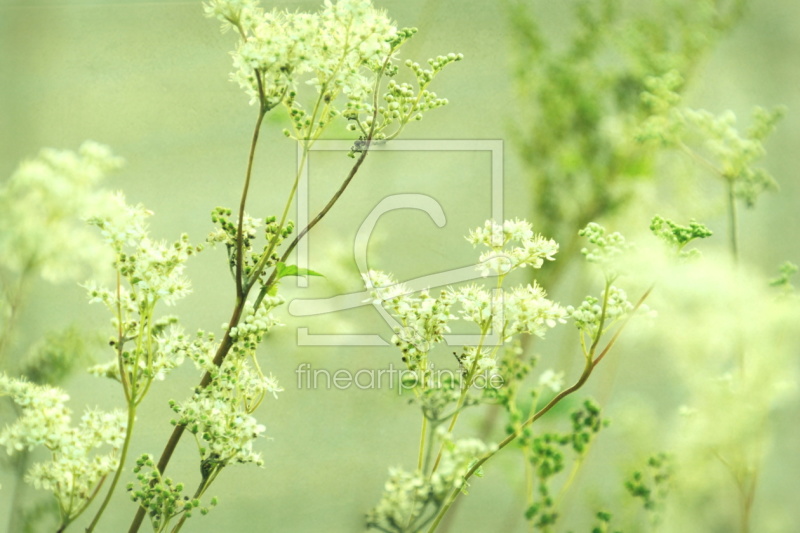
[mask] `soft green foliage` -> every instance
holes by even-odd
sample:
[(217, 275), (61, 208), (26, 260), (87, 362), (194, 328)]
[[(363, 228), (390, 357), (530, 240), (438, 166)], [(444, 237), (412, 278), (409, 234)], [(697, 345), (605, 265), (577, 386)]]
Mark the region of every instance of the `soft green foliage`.
[(544, 221), (543, 231), (566, 243), (564, 247), (571, 255), (573, 229), (618, 211), (634, 199), (638, 182), (653, 178), (656, 151), (639, 143), (635, 137), (643, 120), (653, 113), (652, 103), (640, 96), (647, 88), (648, 80), (679, 76), (679, 82), (672, 85), (670, 94), (680, 95), (698, 63), (741, 14), (745, 2), (741, 0), (725, 3), (708, 0), (662, 0), (633, 8), (618, 0), (572, 2), (575, 12), (574, 27), (565, 45), (547, 34), (529, 2), (517, 0), (510, 3), (509, 18), (515, 40), (513, 51), (515, 80), (520, 98), (513, 112), (522, 119), (516, 127), (515, 137), (532, 185), (531, 207), (536, 219)]
[(678, 148), (697, 160), (701, 166), (726, 182), (735, 198), (744, 202), (746, 206), (753, 207), (759, 195), (766, 191), (777, 189), (777, 181), (764, 169), (753, 165), (766, 154), (763, 143), (773, 130), (785, 111), (781, 108), (770, 111), (757, 107), (753, 111), (752, 124), (744, 134), (736, 129), (736, 116), (730, 111), (717, 115), (704, 110), (694, 110), (682, 106), (680, 95), (673, 91), (683, 82), (675, 71), (664, 76), (648, 78), (647, 90), (642, 96), (652, 114), (643, 124), (637, 138), (644, 142), (654, 140), (666, 147)]
[(671, 458), (664, 452), (650, 457), (647, 462), (647, 467), (645, 471), (635, 471), (625, 483), (625, 487), (630, 495), (641, 500), (642, 507), (650, 514), (650, 523), (653, 528), (657, 527), (660, 521), (664, 504), (669, 492), (671, 476)]
[(780, 275), (770, 281), (770, 286), (777, 287), (787, 293), (794, 293), (795, 288), (791, 282), (791, 278), (797, 273), (800, 268), (796, 265), (788, 261), (781, 265), (779, 269)]
[(49, 332), (45, 337), (35, 344), (21, 361), (20, 373), (33, 383), (41, 385), (49, 384), (56, 385), (63, 383), (75, 370), (91, 361), (89, 349), (93, 343), (90, 335), (73, 327), (61, 331)]
[(672, 221), (657, 215), (651, 220), (650, 229), (654, 234), (660, 238), (669, 246), (675, 250), (681, 259), (690, 259), (699, 255), (699, 251), (695, 249), (684, 251), (685, 246), (696, 239), (708, 238), (713, 234), (706, 226), (695, 221), (690, 221), (689, 226), (680, 226)]
[(538, 531), (551, 531), (559, 517), (557, 505), (560, 498), (554, 498), (552, 486), (553, 478), (563, 471), (566, 465), (563, 449), (571, 447), (577, 465), (583, 459), (597, 433), (608, 424), (607, 420), (602, 419), (600, 407), (591, 400), (585, 400), (582, 407), (571, 413), (572, 430), (567, 433), (546, 433), (530, 439), (523, 439), (519, 445), (529, 448), (525, 454), (532, 467), (538, 482), (534, 503), (530, 504), (524, 515)]

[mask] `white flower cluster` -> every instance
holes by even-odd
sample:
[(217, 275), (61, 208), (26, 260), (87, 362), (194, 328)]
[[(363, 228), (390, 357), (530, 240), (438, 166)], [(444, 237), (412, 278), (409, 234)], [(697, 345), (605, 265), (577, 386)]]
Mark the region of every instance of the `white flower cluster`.
[[(753, 110), (751, 127), (745, 132), (740, 132), (736, 126), (737, 119), (733, 111), (726, 111), (718, 115), (702, 110), (695, 110), (681, 106), (681, 97), (679, 92), (685, 82), (676, 71), (671, 71), (660, 77), (651, 77), (646, 80), (646, 90), (641, 96), (651, 115), (644, 122), (637, 136), (640, 141), (657, 141), (666, 146), (676, 147), (703, 161), (705, 169), (711, 169), (722, 178), (732, 184), (735, 195), (751, 207), (762, 192), (777, 189), (777, 183), (765, 169), (755, 167), (754, 163), (765, 155), (763, 141), (771, 134), (784, 112), (783, 108), (768, 110), (758, 107)], [(698, 149), (691, 147), (696, 137), (700, 137)]]
[(268, 312), (281, 303), (283, 299), (266, 297), (257, 312), (252, 312), (252, 306), (246, 306), (247, 312), (238, 325), (231, 329), (231, 338), (234, 345), (221, 365), (217, 367), (213, 361), (214, 345), (213, 338), (204, 339), (201, 335), (185, 349), (187, 353), (201, 369), (210, 373), (211, 381), (206, 388), (197, 390), (190, 398), (182, 403), (171, 401), (170, 406), (179, 417), (172, 423), (183, 425), (196, 437), (206, 477), (232, 463), (254, 463), (260, 466), (264, 463), (261, 455), (253, 450), (254, 440), (263, 436), (266, 429), (251, 415), (269, 393), (277, 399), (277, 393), (283, 390), (272, 375), (265, 376), (259, 368), (255, 352), (258, 344), (271, 327), (278, 323)]
[(553, 328), (559, 323), (565, 323), (566, 313), (560, 306), (547, 298), (544, 290), (536, 282), (524, 286), (520, 286), (508, 291), (496, 289), (491, 293), (474, 284), (451, 291), (452, 296), (460, 305), (460, 314), (463, 319), (476, 323), (483, 331), (487, 331), (490, 326), (500, 333), (504, 341), (518, 334), (532, 334), (543, 338), (548, 328)]
[[(459, 318), (477, 324), (482, 337), (495, 334), (502, 345), (516, 335), (527, 334), (544, 337), (548, 329), (566, 321), (567, 311), (559, 305), (548, 299), (545, 290), (535, 282), (508, 290), (498, 287), (490, 291), (477, 284), (443, 290), (439, 297), (433, 297), (427, 290), (415, 294), (388, 274), (372, 270), (362, 275), (367, 289), (371, 290), (371, 300), (373, 304), (382, 306), (398, 319), (400, 326), (396, 328), (392, 341), (403, 352), (403, 360), (413, 370), (427, 371), (427, 355), (434, 345), (442, 342), (450, 329), (448, 323)], [(502, 277), (513, 269), (529, 265), (539, 269), (545, 260), (552, 260), (558, 246), (554, 241), (535, 235), (527, 221), (513, 220), (500, 225), (487, 221), (486, 225), (471, 232), (468, 238), (472, 244), (486, 244), (491, 250), (481, 256), (482, 267), (486, 268), (501, 257), (507, 258), (507, 267), (498, 268), (494, 271)], [(476, 347), (467, 347), (458, 358), (468, 383), (478, 374), (491, 375), (499, 373), (496, 350), (487, 351)], [(506, 245), (516, 241), (521, 245), (507, 250)], [(453, 310), (454, 305), (458, 305), (458, 315)]]
[(231, 464), (253, 463), (259, 466), (264, 465), (260, 453), (253, 451), (254, 440), (265, 435), (266, 428), (253, 417), (245, 406), (245, 396), (267, 392), (276, 393), (282, 390), (272, 376), (264, 377), (241, 365), (237, 372), (231, 364), (223, 363), (223, 367), (214, 376), (210, 385), (182, 403), (170, 402), (171, 409), (179, 416), (173, 423), (187, 426), (187, 430), (195, 436), (206, 476)]
[(442, 456), (438, 469), (429, 478), (418, 472), (408, 472), (399, 468), (391, 468), (382, 497), (377, 506), (368, 513), (367, 521), (369, 527), (376, 527), (385, 531), (418, 531), (430, 514), (435, 513), (454, 489), (461, 489), (464, 484), (464, 478), (470, 466), (481, 456), (491, 448), (478, 439), (464, 439), (453, 442), (447, 433), (439, 432), (444, 444)]
[(519, 286), (505, 293), (503, 301), (505, 325), (504, 331), (507, 339), (516, 334), (530, 334), (543, 338), (547, 330), (554, 327), (559, 323), (566, 323), (567, 312), (562, 307), (548, 299), (546, 293), (543, 288), (535, 282), (524, 286)]
[(46, 149), (41, 151), (37, 158), (23, 162), (0, 188), (0, 266), (14, 273), (22, 273), (30, 269), (38, 270), (45, 279), (58, 281), (74, 277), (85, 267), (104, 257), (102, 245), (91, 230), (85, 226), (84, 219), (98, 212), (105, 211), (110, 194), (97, 186), (107, 173), (122, 166), (122, 160), (112, 155), (107, 147), (87, 140), (77, 152)]
[(181, 235), (178, 241), (170, 244), (164, 241), (153, 241), (149, 238), (146, 220), (152, 213), (141, 205), (131, 206), (126, 203), (123, 195), (119, 194), (114, 197), (114, 204), (107, 215), (91, 217), (90, 223), (98, 227), (101, 234), (117, 255), (114, 265), (119, 272), (130, 283), (131, 299), (139, 306), (152, 306), (161, 299), (169, 306), (186, 296), (191, 290), (189, 281), (184, 274), (185, 264), (189, 257), (199, 250), (189, 244), (187, 235)]
[(410, 293), (404, 285), (396, 282), (389, 274), (371, 270), (362, 276), (367, 287), (372, 289), (373, 303), (382, 304), (400, 321), (400, 326), (395, 328), (392, 343), (400, 348), (405, 361), (413, 371), (434, 345), (443, 341), (443, 335), (451, 330), (447, 323), (455, 318), (449, 311), (454, 300), (450, 291), (442, 291), (438, 298), (431, 296), (426, 289), (416, 294)]
[[(385, 103), (376, 109), (378, 85), (381, 76), (394, 77), (399, 69), (393, 62), (397, 49), (417, 32), (412, 28), (398, 29), (383, 11), (375, 9), (370, 0), (326, 0), (318, 13), (308, 13), (273, 10), (267, 13), (251, 0), (213, 0), (205, 5), (207, 15), (222, 20), (223, 30), (235, 28), (241, 37), (233, 56), (234, 70), (231, 77), (250, 97), (251, 104), (258, 103), (263, 113), (281, 104), (287, 109), (293, 128), (284, 130), (286, 136), (313, 143), (334, 118), (341, 117), (349, 121), (348, 130), (360, 130), (361, 136), (350, 155), (362, 150), (364, 139), (384, 140), (394, 138), (410, 120), (421, 120), (424, 112), (448, 104), (428, 88), (434, 77), (449, 64), (464, 58), (461, 54), (442, 55), (428, 60), (429, 70), (410, 60), (405, 63), (415, 76), (417, 87), (392, 80), (383, 96)], [(388, 135), (384, 130), (393, 124), (395, 130)], [(345, 100), (342, 107), (336, 100)]]
[(500, 369), (492, 351), (484, 349), (479, 350), (474, 346), (468, 346), (463, 348), (463, 352), (459, 358), (460, 364), (464, 370), (472, 368), (475, 364), (475, 373), (490, 377), (496, 375), (501, 375)]
[(406, 531), (404, 526), (427, 511), (427, 506), (436, 509), (441, 505), (447, 493), (438, 494), (433, 491), (429, 481), (419, 472), (409, 472), (399, 468), (389, 468), (389, 477), (384, 486), (382, 497), (376, 507), (367, 513), (367, 527), (381, 529), (385, 531), (398, 532)]
[(498, 325), (502, 325), (502, 291), (496, 289), (491, 293), (476, 284), (472, 284), (456, 289), (451, 289), (450, 291), (454, 298), (460, 305), (459, 314), (465, 320), (473, 322), (478, 325), (481, 331), (487, 331), (496, 320)]
[(538, 381), (538, 386), (542, 389), (550, 389), (553, 393), (557, 393), (562, 390), (564, 382), (564, 371), (556, 372), (552, 369), (547, 369), (540, 374)]
[[(15, 422), (0, 432), (0, 446), (5, 446), (9, 454), (42, 446), (50, 452), (50, 461), (34, 464), (26, 475), (26, 480), (37, 488), (53, 492), (58, 502), (62, 515), (62, 521), (67, 522), (82, 512), (92, 499), (98, 486), (118, 465), (118, 452), (123, 442), (126, 426), (126, 415), (120, 411), (107, 412), (88, 410), (77, 427), (71, 426), (71, 412), (64, 404), (69, 400), (68, 395), (60, 389), (10, 378), (0, 373), (0, 396), (9, 396), (21, 409), (21, 415)], [(106, 453), (96, 453), (99, 449), (108, 446), (112, 449)]]
[(442, 456), (438, 469), (431, 477), (431, 482), (435, 492), (448, 491), (454, 488), (462, 488), (465, 482), (463, 478), (474, 462), (487, 452), (494, 449), (494, 445), (491, 446), (476, 438), (461, 439), (453, 441), (452, 436), (439, 429), (439, 435), (444, 444)]
[(101, 234), (115, 254), (113, 265), (118, 274), (118, 284), (113, 288), (102, 287), (92, 280), (84, 284), (90, 303), (97, 302), (103, 303), (111, 314), (113, 330), (117, 333), (110, 342), (117, 356), (112, 362), (92, 368), (91, 373), (120, 380), (128, 400), (136, 404), (141, 402), (154, 379), (163, 379), (166, 373), (180, 364), (185, 356), (181, 350), (183, 333), (180, 329), (172, 327), (178, 320), (171, 317), (155, 318), (156, 305), (161, 301), (170, 306), (190, 292), (190, 283), (184, 272), (188, 258), (203, 248), (191, 246), (185, 234), (172, 244), (153, 241), (148, 236), (147, 219), (152, 213), (140, 205), (129, 206), (121, 194), (114, 197), (108, 213), (90, 218), (90, 222), (100, 229)]
[[(482, 244), (490, 250), (481, 254), (478, 268), (482, 276), (496, 275), (504, 276), (515, 269), (530, 266), (534, 268), (541, 268), (545, 260), (553, 261), (559, 245), (554, 241), (533, 233), (531, 224), (526, 221), (516, 219), (505, 221), (502, 225), (490, 220), (486, 221), (483, 228), (478, 228), (470, 232), (467, 240), (475, 246)], [(508, 244), (519, 244), (509, 248)]]
[[(224, 30), (233, 27), (240, 33), (241, 39), (234, 54), (234, 71), (231, 77), (251, 96), (251, 103), (259, 102), (268, 109), (276, 106), (296, 90), (304, 74), (306, 83), (315, 87), (328, 104), (343, 92), (359, 99), (372, 90), (371, 81), (362, 71), (387, 57), (391, 49), (390, 41), (396, 36), (396, 28), (384, 13), (373, 8), (369, 0), (341, 0), (337, 2), (326, 1), (321, 11), (312, 14), (274, 10), (266, 12), (255, 2), (247, 0), (214, 0), (205, 5), (207, 15), (221, 19)], [(310, 116), (308, 124), (300, 124), (310, 131), (315, 127)], [(325, 114), (317, 114), (313, 119), (326, 120)]]

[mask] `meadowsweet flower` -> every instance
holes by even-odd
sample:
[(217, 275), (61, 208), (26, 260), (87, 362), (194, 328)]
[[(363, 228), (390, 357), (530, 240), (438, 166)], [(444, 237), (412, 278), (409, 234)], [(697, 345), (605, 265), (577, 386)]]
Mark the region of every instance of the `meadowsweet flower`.
[(375, 271), (371, 271), (363, 275), (367, 288), (373, 289), (371, 301), (375, 304), (382, 304), (400, 323), (395, 328), (392, 343), (399, 347), (407, 364), (412, 369), (417, 369), (418, 364), (434, 345), (442, 342), (445, 334), (450, 331), (448, 322), (455, 319), (450, 310), (454, 300), (450, 292), (442, 291), (438, 297), (434, 297), (426, 289), (414, 295), (403, 285), (395, 282), (391, 275)]
[(553, 328), (559, 323), (566, 323), (567, 312), (559, 305), (547, 299), (545, 291), (535, 282), (526, 286), (518, 287), (506, 293), (503, 301), (506, 335), (510, 337), (514, 334), (524, 333), (544, 337), (547, 330)]
[[(463, 488), (465, 475), (471, 465), (482, 455), (492, 448), (478, 439), (465, 439), (453, 441), (451, 436), (440, 430), (438, 434), (444, 445), (442, 456), (438, 468), (429, 478), (418, 471), (410, 472), (397, 468), (389, 468), (389, 475), (380, 502), (367, 514), (367, 525), (388, 531), (416, 531), (423, 527), (425, 518), (432, 512), (436, 512), (454, 488)], [(408, 525), (407, 529), (397, 526), (401, 524)]]
[(0, 189), (0, 265), (13, 273), (20, 274), (32, 268), (48, 280), (57, 281), (72, 278), (87, 267), (103, 261), (106, 253), (93, 231), (86, 227), (84, 220), (96, 213), (105, 211), (111, 198), (109, 192), (98, 187), (105, 176), (122, 165), (122, 160), (114, 156), (107, 147), (87, 140), (77, 152), (43, 149), (35, 159), (22, 162)]
[(201, 332), (193, 341), (185, 345), (185, 352), (199, 368), (210, 373), (211, 381), (206, 388), (197, 390), (191, 397), (182, 402), (171, 401), (170, 406), (178, 416), (172, 423), (183, 425), (196, 437), (205, 477), (231, 464), (253, 463), (260, 466), (264, 463), (261, 454), (253, 450), (255, 440), (265, 435), (266, 427), (258, 422), (252, 414), (268, 394), (277, 398), (277, 394), (283, 390), (274, 376), (265, 376), (261, 371), (256, 359), (256, 348), (270, 329), (279, 323), (269, 313), (283, 302), (283, 298), (266, 296), (258, 309), (253, 311), (253, 305), (247, 305), (238, 325), (229, 329), (233, 345), (220, 367), (213, 363), (213, 358), (217, 345), (212, 337)]
[(540, 374), (538, 382), (539, 387), (550, 389), (552, 392), (559, 393), (563, 387), (564, 379), (564, 372), (556, 372), (550, 368)]
[[(19, 418), (0, 432), (0, 446), (5, 446), (9, 454), (42, 446), (48, 450), (50, 457), (49, 461), (33, 464), (24, 478), (36, 488), (53, 492), (62, 512), (62, 521), (71, 521), (83, 511), (91, 500), (99, 484), (118, 467), (118, 454), (123, 442), (126, 426), (126, 415), (121, 411), (104, 412), (97, 410), (86, 410), (78, 426), (72, 426), (71, 413), (65, 404), (70, 398), (61, 389), (10, 378), (0, 373), (0, 396), (8, 395), (22, 410)], [(105, 453), (100, 453), (100, 448), (106, 448)]]
[(501, 306), (501, 297), (498, 291), (495, 295), (475, 284), (471, 284), (451, 291), (452, 296), (459, 304), (459, 314), (462, 319), (475, 323), (483, 330), (489, 327), (492, 323), (493, 318), (500, 312)]
[(497, 332), (501, 332), (505, 341), (515, 334), (527, 333), (543, 337), (548, 329), (565, 322), (566, 311), (557, 304), (547, 299), (545, 291), (535, 283), (515, 288), (509, 291), (495, 289), (491, 293), (473, 284), (453, 291), (452, 296), (459, 304), (459, 314), (462, 319), (476, 323), (483, 331), (491, 325)]
[[(283, 102), (287, 103), (294, 120), (296, 132), (310, 135), (317, 127), (313, 120), (325, 121), (327, 117), (319, 115), (309, 118), (295, 97), (300, 85), (313, 86), (326, 103), (330, 103), (343, 93), (359, 101), (372, 91), (373, 82), (369, 70), (389, 54), (397, 30), (390, 19), (381, 11), (374, 9), (369, 0), (341, 0), (337, 2), (326, 1), (318, 13), (291, 12), (275, 10), (264, 12), (253, 1), (231, 0), (215, 0), (205, 5), (206, 15), (221, 19), (223, 32), (232, 27), (240, 31), (241, 39), (233, 55), (234, 71), (230, 78), (240, 85), (251, 98), (251, 103), (261, 103), (267, 110)], [(331, 108), (334, 116), (338, 113)]]
[(491, 249), (481, 254), (478, 268), (482, 276), (497, 275), (503, 276), (515, 269), (530, 266), (537, 269), (542, 267), (545, 260), (553, 261), (558, 250), (558, 244), (554, 241), (533, 233), (532, 226), (527, 221), (517, 219), (506, 221), (501, 225), (491, 220), (486, 221), (483, 228), (477, 228), (468, 235), (467, 240), (475, 246), (481, 244)]
[(392, 275), (379, 271), (370, 270), (370, 271), (362, 275), (366, 288), (371, 291), (371, 300), (366, 300), (375, 303), (393, 302), (393, 305), (402, 306), (402, 298), (411, 292), (405, 285), (396, 281)]

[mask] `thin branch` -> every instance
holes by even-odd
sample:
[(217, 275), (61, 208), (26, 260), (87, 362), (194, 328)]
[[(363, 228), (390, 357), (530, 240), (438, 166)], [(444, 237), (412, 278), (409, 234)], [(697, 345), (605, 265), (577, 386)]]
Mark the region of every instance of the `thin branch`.
[[(522, 424), (498, 444), (495, 449), (485, 454), (475, 462), (463, 477), (464, 483), (481, 468), (481, 466), (501, 450), (520, 436), (523, 430), (544, 415), (565, 398), (580, 389), (586, 382), (597, 365), (608, 352), (614, 344), (630, 319), (641, 306), (652, 291), (654, 285), (651, 285), (637, 302), (631, 312), (622, 323), (617, 331), (598, 357), (594, 359), (587, 358), (582, 374), (575, 383), (555, 396), (551, 401)], [(453, 490), (445, 505), (442, 508), (428, 532), (433, 533), (461, 491), (460, 486)]]
[(237, 298), (242, 298), (244, 282), (243, 277), (243, 265), (244, 261), (243, 246), (244, 237), (243, 232), (243, 223), (245, 212), (246, 202), (250, 186), (255, 152), (262, 123), (266, 113), (263, 103), (260, 108), (253, 134), (249, 154), (246, 175), (239, 207), (237, 232), (236, 241), (236, 270), (235, 277)]

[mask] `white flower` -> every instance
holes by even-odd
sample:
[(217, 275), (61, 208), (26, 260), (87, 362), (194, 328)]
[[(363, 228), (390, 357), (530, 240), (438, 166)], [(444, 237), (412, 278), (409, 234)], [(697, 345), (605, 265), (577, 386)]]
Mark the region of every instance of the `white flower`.
[[(491, 275), (505, 275), (517, 268), (523, 268), (527, 266), (534, 268), (541, 268), (545, 260), (553, 261), (558, 250), (558, 244), (554, 241), (533, 233), (530, 223), (523, 220), (516, 219), (504, 221), (503, 226), (491, 220), (486, 221), (483, 228), (476, 228), (467, 236), (467, 240), (475, 246), (482, 244), (490, 249), (480, 255), (480, 263), (477, 267), (483, 277)], [(519, 246), (512, 246), (515, 242)]]
[(22, 162), (9, 179), (0, 186), (0, 258), (0, 265), (15, 275), (28, 270), (31, 264), (47, 280), (60, 281), (77, 276), (88, 266), (105, 263), (107, 254), (95, 232), (86, 227), (85, 219), (105, 210), (111, 200), (109, 192), (98, 187), (106, 175), (122, 165), (122, 160), (112, 155), (107, 147), (87, 140), (77, 152), (42, 149), (35, 159)]
[[(21, 408), (21, 416), (0, 433), (0, 445), (5, 445), (9, 454), (39, 446), (45, 447), (50, 455), (50, 461), (34, 464), (27, 473), (25, 479), (37, 488), (52, 491), (67, 519), (74, 518), (90, 500), (101, 481), (118, 466), (118, 452), (122, 445), (126, 429), (126, 414), (121, 411), (105, 412), (97, 410), (87, 410), (77, 427), (71, 426), (71, 415), (65, 404), (69, 397), (58, 388), (33, 384), (25, 381), (12, 379), (0, 373), (0, 396), (9, 395)], [(99, 448), (111, 447), (104, 455), (97, 452)]]
[(556, 372), (551, 369), (546, 369), (540, 376), (538, 381), (539, 387), (548, 388), (556, 393), (562, 390), (564, 379), (564, 372)]

